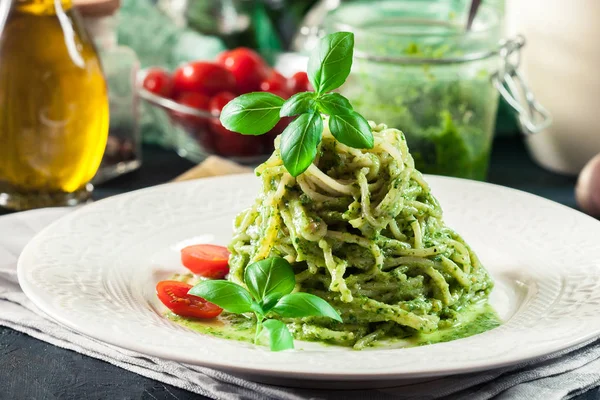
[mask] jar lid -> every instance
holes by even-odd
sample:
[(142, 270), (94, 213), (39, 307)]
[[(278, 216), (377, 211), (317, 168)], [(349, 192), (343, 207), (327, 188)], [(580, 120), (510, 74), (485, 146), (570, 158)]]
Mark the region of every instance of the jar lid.
[(110, 16), (116, 13), (120, 6), (120, 0), (74, 0), (73, 3), (74, 7), (78, 10), (81, 15), (87, 17), (99, 17)]

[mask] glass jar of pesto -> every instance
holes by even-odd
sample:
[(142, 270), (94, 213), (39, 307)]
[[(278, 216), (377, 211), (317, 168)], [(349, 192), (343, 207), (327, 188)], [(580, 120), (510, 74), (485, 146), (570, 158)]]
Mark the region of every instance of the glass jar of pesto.
[[(355, 33), (355, 49), (352, 73), (340, 90), (367, 119), (385, 123), (404, 132), (417, 166), (422, 172), (481, 180), (486, 178), (500, 91), (521, 115), (521, 125), (526, 132), (533, 132), (549, 122), (549, 116), (531, 97), (517, 70), (518, 62), (515, 58), (524, 42), (520, 38), (513, 41), (502, 41), (502, 15), (495, 3), (483, 2), (471, 29), (465, 30), (468, 1), (412, 0), (376, 0), (345, 3), (329, 14), (324, 24), (325, 32), (348, 31)], [(517, 96), (511, 89), (515, 89), (523, 96)]]

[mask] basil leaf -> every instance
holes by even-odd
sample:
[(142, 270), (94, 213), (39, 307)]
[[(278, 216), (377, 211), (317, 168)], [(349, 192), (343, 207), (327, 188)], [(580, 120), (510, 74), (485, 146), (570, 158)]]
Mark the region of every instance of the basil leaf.
[(265, 314), (273, 308), (282, 296), (280, 293), (272, 293), (261, 300), (261, 309), (264, 311), (263, 315)]
[(320, 111), (328, 115), (345, 115), (350, 114), (353, 110), (352, 106), (347, 98), (338, 93), (328, 93), (319, 97), (317, 100), (318, 107)]
[(278, 320), (270, 319), (263, 322), (263, 326), (268, 333), (270, 341), (270, 347), (271, 351), (278, 351), (290, 349), (294, 349), (294, 344), (293, 337), (284, 323)]
[(312, 51), (308, 61), (308, 76), (311, 83), (315, 90), (319, 94), (330, 91), (339, 87), (344, 83), (350, 73), (352, 62), (354, 42), (354, 34), (347, 32), (338, 32), (323, 37), (319, 42), (316, 49)]
[(321, 140), (323, 129), (323, 123), (320, 113), (313, 113), (311, 114), (302, 114), (287, 126), (281, 135), (280, 142), (280, 150), (283, 161), (286, 168), (291, 175), (295, 177), (299, 175), (307, 169), (315, 158), (317, 151), (317, 146)]
[(268, 300), (268, 302), (274, 302), (273, 295), (278, 300), (285, 295), (291, 293), (295, 286), (295, 276), (292, 268), (288, 261), (283, 258), (277, 257), (272, 257), (251, 264), (246, 267), (244, 274), (244, 281), (250, 292), (257, 301)]
[(315, 93), (311, 92), (301, 92), (294, 95), (285, 101), (280, 111), (280, 117), (289, 117), (311, 112), (315, 111), (314, 103)]
[(353, 111), (346, 115), (331, 115), (329, 119), (329, 128), (333, 136), (340, 142), (348, 146), (355, 148), (373, 148), (374, 140), (371, 129), (366, 119), (356, 112)]
[(202, 281), (189, 290), (188, 294), (204, 298), (204, 299), (217, 305), (227, 311), (238, 314), (252, 311), (252, 299), (250, 293), (244, 288), (232, 282), (221, 280), (210, 280), (208, 281)]
[(299, 292), (300, 293), (295, 293), (289, 294), (281, 298), (275, 306), (270, 310), (285, 318), (295, 318), (313, 316), (323, 316), (328, 317), (340, 322), (343, 322), (340, 316), (334, 308), (321, 298), (311, 294)]
[(247, 135), (260, 135), (269, 131), (276, 125), (280, 118), (279, 115), (281, 107), (285, 100), (278, 96), (267, 92), (257, 92), (242, 95), (232, 100), (222, 109), (220, 117), (221, 124), (227, 129), (236, 132)]

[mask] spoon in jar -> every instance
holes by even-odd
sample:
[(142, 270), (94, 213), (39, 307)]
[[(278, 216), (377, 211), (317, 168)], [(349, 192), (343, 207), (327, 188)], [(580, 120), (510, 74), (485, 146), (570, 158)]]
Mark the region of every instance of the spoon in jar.
[(468, 16), (466, 28), (466, 31), (469, 31), (471, 28), (476, 15), (480, 5), (481, 5), (482, 1), (483, 0), (472, 0)]

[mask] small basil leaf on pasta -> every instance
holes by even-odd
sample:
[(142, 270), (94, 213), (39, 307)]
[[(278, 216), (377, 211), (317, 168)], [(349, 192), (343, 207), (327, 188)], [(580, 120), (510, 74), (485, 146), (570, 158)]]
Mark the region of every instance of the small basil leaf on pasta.
[(246, 267), (244, 274), (244, 281), (253, 297), (258, 301), (266, 300), (272, 303), (274, 298), (278, 299), (287, 294), (291, 293), (295, 286), (295, 276), (292, 268), (288, 261), (283, 258), (277, 257), (272, 257), (251, 264)]
[(337, 32), (323, 37), (309, 56), (307, 71), (309, 79), (316, 92), (320, 94), (330, 91), (339, 87), (343, 84), (349, 75), (351, 69), (354, 43), (354, 35), (349, 32)]
[(271, 351), (280, 351), (294, 348), (293, 336), (292, 336), (287, 327), (283, 322), (276, 320), (271, 319), (263, 322), (263, 326), (268, 333), (270, 341), (270, 347)]
[(321, 316), (328, 317), (337, 321), (342, 322), (342, 319), (336, 310), (324, 300), (314, 295), (301, 292), (289, 294), (281, 298), (271, 311), (285, 318), (298, 318), (312, 316)]
[(215, 304), (229, 312), (236, 313), (244, 313), (252, 311), (252, 298), (249, 292), (244, 288), (232, 282), (221, 280), (208, 280), (199, 283), (189, 290), (188, 294), (200, 297), (210, 302)]
[(289, 117), (311, 112), (315, 112), (315, 94), (312, 92), (301, 92), (294, 95), (285, 101), (280, 111), (280, 117)]
[(277, 123), (280, 119), (280, 110), (285, 100), (278, 96), (267, 92), (257, 92), (242, 95), (232, 100), (222, 109), (220, 117), (221, 124), (226, 128), (232, 131), (247, 135), (261, 135), (271, 130)]
[(329, 128), (333, 136), (340, 142), (348, 146), (355, 148), (373, 148), (374, 144), (374, 138), (370, 127), (366, 119), (356, 112), (352, 112), (346, 115), (331, 115), (329, 119)]
[(319, 97), (317, 101), (318, 106), (319, 110), (325, 114), (330, 115), (345, 115), (350, 114), (353, 110), (352, 106), (348, 99), (338, 93), (328, 93)]
[(323, 124), (321, 115), (317, 112), (312, 114), (303, 114), (289, 124), (281, 134), (280, 145), (281, 156), (285, 166), (289, 173), (295, 177), (299, 175), (307, 169), (315, 158), (317, 151), (317, 146), (320, 142), (323, 130)]

